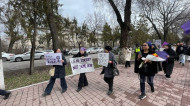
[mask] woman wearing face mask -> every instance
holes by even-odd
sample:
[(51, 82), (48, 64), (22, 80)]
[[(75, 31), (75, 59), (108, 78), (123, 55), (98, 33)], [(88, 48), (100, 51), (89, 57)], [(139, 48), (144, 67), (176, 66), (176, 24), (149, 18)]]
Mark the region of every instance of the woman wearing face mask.
[[(88, 83), (87, 78), (85, 74), (86, 73), (81, 73), (79, 79), (77, 92), (81, 91), (82, 89), (82, 87), (87, 86), (88, 86)], [(76, 55), (73, 56), (73, 58), (82, 57), (87, 57), (88, 55), (86, 52), (86, 48), (82, 47), (80, 50), (80, 52)]]
[(107, 95), (111, 95), (113, 91), (113, 81), (114, 79), (113, 66), (114, 65), (116, 64), (116, 61), (113, 53), (111, 52), (112, 48), (110, 46), (106, 46), (105, 49), (105, 53), (109, 53), (109, 60), (108, 65), (106, 68), (104, 65), (103, 70), (101, 73), (102, 74), (104, 74), (104, 81), (108, 84), (109, 88), (107, 94)]
[(177, 55), (176, 52), (172, 49), (170, 44), (166, 44), (168, 45), (164, 45), (164, 49), (165, 47), (164, 51), (168, 54), (167, 59), (167, 60), (163, 62), (163, 68), (166, 75), (166, 78), (171, 78), (172, 70), (173, 72), (174, 62)]
[[(55, 82), (56, 78), (60, 78), (61, 85), (62, 91), (62, 93), (66, 92), (67, 88), (67, 84), (65, 78), (65, 66), (67, 63), (67, 62), (64, 56), (62, 54), (62, 58), (61, 62), (62, 60), (62, 65), (61, 66), (59, 65), (54, 65), (55, 69), (55, 71), (54, 76), (51, 77), (49, 83), (46, 88), (43, 95), (41, 96), (46, 97), (44, 96), (50, 95), (51, 92)], [(61, 50), (60, 49), (56, 49), (55, 48), (54, 53), (61, 53)]]
[(141, 46), (143, 46), (142, 49), (141, 53), (138, 56), (137, 60), (137, 64), (138, 66), (143, 62), (147, 65), (146, 68), (146, 72), (144, 69), (140, 69), (139, 67), (138, 72), (140, 76), (140, 82), (141, 96), (140, 94), (139, 99), (143, 99), (146, 98), (145, 88), (145, 84), (146, 78), (147, 76), (147, 82), (150, 86), (151, 87), (151, 91), (154, 92), (154, 82), (153, 84), (154, 77), (158, 70), (156, 69), (158, 69), (157, 62), (154, 62), (147, 59), (143, 60), (142, 59), (142, 58), (146, 58), (147, 55), (155, 53), (152, 50), (152, 44), (149, 42), (145, 43)]

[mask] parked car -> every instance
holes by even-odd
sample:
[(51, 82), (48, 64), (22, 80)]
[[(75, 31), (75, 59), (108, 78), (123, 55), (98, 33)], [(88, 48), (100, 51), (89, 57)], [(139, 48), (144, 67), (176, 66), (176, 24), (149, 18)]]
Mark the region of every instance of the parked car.
[(12, 56), (14, 56), (14, 54), (12, 53), (8, 53), (2, 52), (2, 60), (5, 61), (9, 61)]
[(98, 53), (98, 49), (94, 47), (90, 48), (89, 48), (85, 51), (89, 54)]
[(104, 49), (100, 47), (96, 48), (99, 53), (104, 52)]
[[(26, 52), (26, 53), (15, 55), (10, 58), (10, 61), (14, 61), (19, 62), (25, 60), (30, 60), (30, 52)], [(40, 51), (35, 51), (35, 59), (43, 59), (44, 57), (44, 52)]]
[(76, 55), (79, 51), (79, 49), (77, 48), (73, 49), (72, 49), (67, 53), (70, 55)]
[(48, 53), (54, 53), (54, 51), (52, 50), (44, 50), (44, 55)]

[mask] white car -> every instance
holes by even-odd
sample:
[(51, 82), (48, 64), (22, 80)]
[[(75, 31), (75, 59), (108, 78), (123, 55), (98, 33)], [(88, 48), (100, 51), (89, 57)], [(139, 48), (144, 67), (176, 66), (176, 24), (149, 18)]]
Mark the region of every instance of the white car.
[(44, 51), (44, 55), (48, 53), (54, 53), (54, 51), (52, 50), (44, 50), (43, 53)]
[(72, 49), (67, 53), (70, 55), (76, 55), (79, 51), (79, 49), (77, 48), (73, 49)]
[(7, 61), (10, 60), (11, 57), (15, 55), (12, 53), (8, 53), (2, 52), (2, 59), (3, 61)]
[(93, 54), (97, 53), (98, 53), (98, 52), (97, 48), (93, 47), (86, 50), (86, 51), (89, 55), (89, 53), (91, 54), (95, 53)]
[(99, 53), (104, 52), (104, 49), (100, 47), (98, 47), (97, 50)]
[[(10, 61), (14, 61), (19, 62), (25, 60), (30, 60), (30, 52), (26, 52), (26, 53), (15, 55), (10, 58)], [(44, 57), (44, 52), (40, 51), (35, 51), (35, 59), (43, 59)]]

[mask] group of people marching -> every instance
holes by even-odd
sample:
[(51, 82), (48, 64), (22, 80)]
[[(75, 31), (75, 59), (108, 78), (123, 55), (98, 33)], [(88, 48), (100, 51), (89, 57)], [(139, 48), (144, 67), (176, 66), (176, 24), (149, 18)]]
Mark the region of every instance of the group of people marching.
[[(185, 66), (185, 55), (189, 55), (190, 49), (190, 45), (186, 46), (183, 45), (183, 43), (177, 44), (177, 45), (176, 49), (172, 47), (170, 43), (165, 43), (163, 44), (164, 50), (168, 55), (167, 56), (166, 61), (163, 62), (151, 61), (147, 59), (142, 59), (147, 57), (147, 55), (157, 53), (155, 52), (159, 51), (155, 44), (150, 43), (152, 42), (147, 42), (142, 45), (143, 46), (136, 45), (135, 54), (136, 54), (135, 59), (135, 63), (134, 72), (139, 74), (140, 78), (140, 88), (141, 94), (138, 99), (143, 99), (146, 97), (145, 86), (146, 78), (147, 82), (150, 86), (152, 92), (154, 92), (155, 91), (154, 86), (154, 80), (153, 82), (156, 73), (157, 73), (163, 69), (165, 74), (166, 79), (167, 78), (171, 78), (172, 70), (173, 72), (174, 62), (175, 60), (179, 60), (181, 65)], [(46, 97), (44, 96), (50, 95), (54, 85), (56, 78), (60, 78), (60, 84), (62, 89), (62, 93), (65, 93), (67, 90), (67, 85), (65, 77), (65, 66), (67, 62), (64, 56), (62, 54), (62, 65), (56, 65), (52, 66), (55, 68), (54, 76), (51, 76), (48, 84), (42, 96)], [(108, 66), (106, 67), (104, 66), (102, 71), (99, 75), (104, 74), (104, 80), (108, 85), (108, 90), (107, 95), (111, 95), (113, 92), (113, 85), (114, 75), (113, 68), (115, 64), (117, 64), (114, 54), (110, 51), (113, 49), (109, 46), (105, 46), (105, 53), (109, 53), (109, 57)], [(81, 73), (79, 77), (77, 92), (81, 91), (83, 87), (88, 86), (88, 81), (85, 73)], [(132, 48), (128, 46), (123, 50), (126, 52), (125, 57), (126, 62), (125, 66), (126, 68), (131, 66), (130, 63), (131, 58)], [(89, 56), (87, 55), (85, 47), (82, 47), (77, 55), (74, 55), (73, 58), (81, 57), (81, 58)], [(3, 99), (7, 99), (11, 93), (11, 92), (3, 90), (0, 90), (0, 95), (4, 95), (6, 97)], [(61, 49), (57, 49), (53, 51), (55, 52), (53, 53), (61, 53)], [(190, 62), (190, 58), (189, 56), (189, 60)], [(142, 66), (142, 62), (144, 63)]]
[[(136, 54), (134, 71), (139, 74), (140, 78), (140, 84), (141, 94), (139, 97), (139, 99), (143, 99), (146, 97), (145, 88), (145, 82), (147, 78), (147, 82), (150, 86), (152, 92), (154, 92), (154, 84), (153, 82), (155, 74), (162, 70), (163, 68), (165, 75), (165, 76), (167, 79), (171, 78), (172, 70), (173, 72), (174, 64), (175, 60), (179, 60), (183, 67), (185, 64), (185, 60), (186, 62), (185, 55), (190, 55), (190, 45), (186, 46), (183, 45), (183, 43), (178, 44), (178, 45), (175, 50), (174, 45), (172, 48), (172, 45), (166, 42), (163, 44), (164, 52), (167, 53), (166, 60), (166, 61), (161, 62), (155, 61), (151, 61), (147, 59), (143, 60), (142, 58), (146, 58), (150, 53), (150, 55), (155, 53), (158, 51), (159, 51), (155, 44), (152, 44), (151, 42), (147, 42), (143, 44), (142, 47), (136, 45), (137, 47), (135, 51)], [(140, 69), (139, 67), (141, 65), (143, 66)], [(189, 60), (187, 61), (190, 61), (190, 57), (188, 57)], [(142, 62), (146, 64), (144, 64), (142, 65)]]
[[(67, 62), (64, 56), (62, 56), (62, 61), (63, 65), (61, 66), (57, 65), (53, 66), (55, 67), (55, 72), (54, 76), (51, 77), (49, 83), (46, 88), (43, 94), (41, 95), (45, 97), (46, 96), (51, 94), (52, 89), (55, 82), (56, 78), (60, 78), (61, 85), (62, 91), (62, 93), (65, 93), (67, 90), (67, 84), (65, 78), (65, 66), (67, 63)], [(116, 62), (114, 55), (111, 51), (113, 49), (109, 46), (106, 46), (105, 49), (105, 53), (109, 53), (109, 58), (108, 65), (107, 67), (103, 67), (103, 69), (101, 73), (99, 74), (104, 74), (104, 81), (108, 84), (109, 88), (107, 94), (110, 95), (112, 94), (113, 90), (113, 84), (114, 76), (112, 68), (113, 68), (113, 64), (117, 63)], [(81, 73), (79, 77), (78, 87), (76, 91), (78, 92), (81, 91), (83, 87), (88, 86), (88, 81), (85, 73)], [(79, 53), (73, 56), (73, 58), (81, 57), (84, 58), (82, 57), (86, 57), (89, 55), (86, 53), (86, 49), (83, 47), (81, 48)], [(61, 53), (61, 50), (59, 49), (57, 49), (53, 52), (57, 53)]]

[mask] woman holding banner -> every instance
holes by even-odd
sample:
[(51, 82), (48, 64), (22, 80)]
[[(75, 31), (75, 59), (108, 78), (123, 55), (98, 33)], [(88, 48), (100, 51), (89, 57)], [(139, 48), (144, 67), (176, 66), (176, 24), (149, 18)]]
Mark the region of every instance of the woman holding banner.
[(113, 53), (111, 52), (112, 48), (110, 46), (106, 46), (105, 49), (105, 53), (109, 53), (109, 60), (108, 65), (106, 68), (104, 65), (103, 70), (101, 73), (102, 74), (104, 74), (104, 81), (108, 84), (109, 88), (108, 93), (107, 91), (107, 95), (111, 95), (113, 91), (113, 81), (114, 79), (113, 66), (114, 65), (116, 64), (116, 61)]
[[(64, 56), (62, 54), (62, 66), (58, 65), (56, 65), (52, 66), (56, 68), (55, 69), (54, 76), (51, 77), (49, 83), (46, 88), (43, 94), (41, 95), (44, 97), (48, 95), (50, 95), (51, 92), (55, 82), (56, 78), (60, 78), (61, 85), (62, 91), (62, 93), (65, 93), (67, 90), (67, 84), (65, 78), (65, 66), (67, 63), (67, 62)], [(60, 49), (56, 49), (55, 48), (54, 53), (61, 53), (61, 50)]]
[[(86, 73), (81, 73), (79, 79), (77, 92), (81, 91), (82, 89), (82, 87), (88, 86), (88, 83), (87, 78), (85, 74)], [(87, 57), (88, 55), (86, 52), (86, 48), (83, 47), (81, 48), (79, 53), (73, 56), (73, 58), (82, 57)]]

